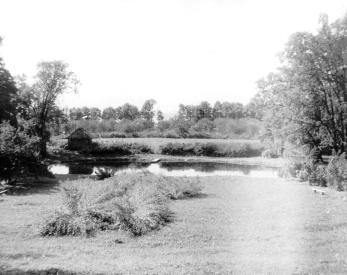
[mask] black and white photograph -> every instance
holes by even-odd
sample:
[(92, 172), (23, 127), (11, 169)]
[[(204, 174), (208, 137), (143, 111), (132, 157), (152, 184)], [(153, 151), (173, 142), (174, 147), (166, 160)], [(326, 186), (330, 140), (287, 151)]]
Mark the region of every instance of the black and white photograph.
[(220, 274), (347, 274), (347, 0), (0, 0), (0, 275), (7, 275)]

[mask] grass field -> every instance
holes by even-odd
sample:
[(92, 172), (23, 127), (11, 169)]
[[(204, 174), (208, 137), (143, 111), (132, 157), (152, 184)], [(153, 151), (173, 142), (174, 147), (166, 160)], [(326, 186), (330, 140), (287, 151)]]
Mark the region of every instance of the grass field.
[(21, 195), (0, 197), (0, 264), (3, 274), (5, 269), (28, 270), (44, 270), (50, 268), (55, 268), (87, 274), (229, 274), (347, 274), (347, 225), (346, 221), (347, 205), (345, 200), (346, 194), (328, 190), (325, 196), (314, 193), (308, 185), (281, 180), (241, 177), (207, 177), (201, 179), (204, 188), (203, 197), (171, 202), (170, 208), (175, 212), (174, 222), (160, 229), (138, 238), (134, 238), (124, 233), (109, 231), (98, 233), (94, 238), (74, 237), (41, 238), (37, 233), (38, 223), (59, 205), (58, 185), (49, 186)]

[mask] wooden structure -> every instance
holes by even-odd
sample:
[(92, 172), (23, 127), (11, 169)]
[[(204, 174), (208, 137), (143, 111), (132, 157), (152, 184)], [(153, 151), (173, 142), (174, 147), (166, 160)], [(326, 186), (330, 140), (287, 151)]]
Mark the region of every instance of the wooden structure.
[(92, 143), (92, 139), (88, 133), (83, 128), (79, 128), (77, 129), (69, 135), (68, 140), (68, 144), (67, 149), (70, 150), (87, 150), (91, 147)]

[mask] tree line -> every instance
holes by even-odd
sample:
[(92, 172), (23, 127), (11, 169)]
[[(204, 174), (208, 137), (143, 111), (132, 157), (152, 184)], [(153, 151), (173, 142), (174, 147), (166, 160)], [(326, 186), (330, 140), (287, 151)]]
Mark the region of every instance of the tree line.
[[(102, 110), (96, 107), (74, 107), (68, 110), (68, 120), (99, 120), (101, 119), (106, 120), (112, 119), (113, 120), (129, 120), (144, 119), (150, 121), (156, 120), (160, 121), (164, 120), (164, 116), (161, 110), (154, 111), (154, 108), (156, 101), (152, 99), (145, 101), (141, 109), (134, 105), (127, 103), (117, 107), (108, 107)], [(244, 106), (242, 103), (224, 102), (217, 101), (212, 107), (208, 101), (203, 101), (197, 105), (188, 105), (180, 104), (178, 112), (176, 115), (177, 118), (184, 120), (198, 121), (204, 118), (212, 120), (219, 118), (227, 118), (238, 119), (248, 117), (255, 117), (254, 112), (251, 105)]]

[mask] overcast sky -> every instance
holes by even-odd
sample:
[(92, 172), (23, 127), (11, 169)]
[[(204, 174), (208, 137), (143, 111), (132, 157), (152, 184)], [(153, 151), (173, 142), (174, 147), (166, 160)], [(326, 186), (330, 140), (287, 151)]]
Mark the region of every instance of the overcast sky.
[(66, 96), (60, 100), (60, 105), (77, 106), (94, 106), (102, 108), (109, 106), (117, 106), (126, 102), (141, 106), (145, 99), (154, 98), (158, 103), (158, 107), (166, 113), (175, 112), (179, 103), (196, 104), (203, 100), (213, 103), (217, 100), (247, 103), (256, 92), (255, 82), (278, 66), (277, 54), (281, 51), (290, 34), (297, 31), (314, 31), (318, 26), (319, 13), (327, 13), (331, 21), (347, 13), (347, 0), (232, 0), (228, 1), (218, 0), (108, 0), (89, 1), (83, 0), (0, 0), (0, 34), (4, 39), (0, 54), (4, 59), (7, 67), (13, 75), (19, 74), (34, 75), (36, 68), (36, 64), (41, 61), (63, 60), (70, 64), (70, 69), (76, 73), (81, 83), (79, 94)]

